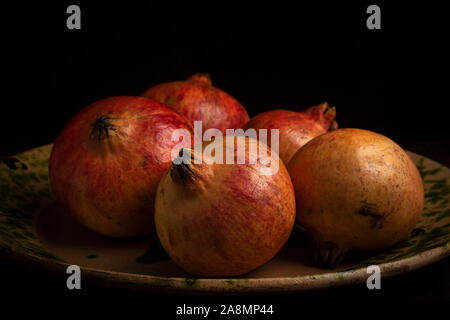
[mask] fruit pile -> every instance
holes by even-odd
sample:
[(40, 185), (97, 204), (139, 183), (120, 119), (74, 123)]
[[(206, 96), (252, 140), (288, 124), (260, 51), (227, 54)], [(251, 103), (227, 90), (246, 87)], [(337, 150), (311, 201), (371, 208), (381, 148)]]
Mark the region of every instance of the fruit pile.
[[(383, 250), (406, 238), (413, 229), (423, 210), (424, 195), (421, 177), (412, 161), (402, 148), (385, 136), (362, 129), (338, 129), (335, 108), (323, 103), (300, 112), (276, 110), (261, 113), (250, 119), (244, 107), (230, 95), (213, 86), (208, 75), (196, 74), (186, 80), (160, 84), (145, 91), (142, 97), (121, 96), (100, 100), (83, 109), (66, 125), (54, 143), (49, 166), (51, 186), (58, 201), (82, 224), (97, 233), (112, 237), (133, 237), (156, 233), (169, 256), (181, 267), (192, 274), (211, 277), (234, 276), (249, 272), (273, 258), (286, 243), (295, 224), (305, 227), (311, 237), (311, 248), (317, 263), (330, 267), (337, 266), (349, 250), (366, 251)], [(275, 130), (277, 134), (267, 142), (261, 139), (262, 132)], [(205, 135), (198, 138), (195, 128), (200, 124)], [(246, 134), (253, 131), (258, 134), (253, 137)]]

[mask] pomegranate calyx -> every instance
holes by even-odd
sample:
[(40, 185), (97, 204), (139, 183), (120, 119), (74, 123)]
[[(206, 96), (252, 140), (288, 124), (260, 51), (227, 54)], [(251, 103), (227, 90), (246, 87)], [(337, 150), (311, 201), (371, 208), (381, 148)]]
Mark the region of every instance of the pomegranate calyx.
[(112, 117), (108, 115), (101, 115), (92, 125), (92, 126), (90, 134), (90, 138), (96, 138), (100, 141), (104, 138), (106, 137), (108, 139), (110, 136), (109, 130), (113, 131), (117, 131), (117, 130), (116, 126), (110, 121), (118, 119), (116, 117)]
[(195, 173), (190, 166), (191, 165), (181, 162), (183, 163), (177, 164), (172, 164), (172, 166), (170, 170), (170, 175), (172, 179), (174, 182), (185, 186), (186, 185), (193, 183), (196, 177)]
[(312, 241), (312, 247), (311, 247), (314, 260), (317, 265), (321, 265), (332, 269), (336, 268), (341, 263), (347, 252), (347, 251), (336, 244), (331, 242), (325, 241), (320, 241), (314, 238)]
[(328, 131), (332, 131), (338, 129), (338, 125), (336, 121), (336, 108), (333, 106), (332, 108), (326, 101), (320, 104), (307, 110), (307, 113), (325, 129)]
[(206, 84), (210, 86), (212, 85), (212, 82), (209, 73), (197, 73), (188, 78), (188, 81), (193, 81), (200, 82)]

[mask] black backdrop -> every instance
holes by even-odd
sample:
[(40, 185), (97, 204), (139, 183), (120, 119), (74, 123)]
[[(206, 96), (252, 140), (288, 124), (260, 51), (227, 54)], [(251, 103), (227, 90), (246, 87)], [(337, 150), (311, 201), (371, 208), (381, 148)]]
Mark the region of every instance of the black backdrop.
[[(382, 26), (381, 30), (366, 29), (367, 6), (373, 2), (349, 3), (316, 1), (297, 4), (248, 4), (224, 2), (212, 3), (139, 2), (121, 1), (116, 3), (84, 1), (60, 1), (53, 3), (19, 4), (4, 14), (9, 21), (4, 38), (8, 42), (3, 51), (9, 54), (3, 63), (11, 71), (3, 75), (10, 87), (5, 93), (13, 102), (3, 106), (0, 123), (0, 142), (3, 154), (19, 151), (24, 148), (52, 142), (61, 128), (81, 108), (99, 99), (115, 95), (138, 95), (147, 88), (160, 82), (183, 79), (198, 71), (210, 73), (214, 84), (236, 97), (252, 115), (273, 108), (302, 109), (325, 100), (337, 107), (339, 126), (363, 128), (382, 133), (401, 143), (422, 140), (448, 140), (447, 119), (443, 116), (445, 101), (434, 101), (437, 87), (428, 93), (424, 92), (442, 71), (438, 59), (442, 57), (443, 35), (435, 26), (440, 8), (404, 2), (380, 3)], [(67, 30), (66, 25), (66, 7), (74, 2), (81, 6), (81, 30)]]
[[(248, 109), (250, 116), (272, 108), (299, 110), (323, 101), (337, 106), (339, 126), (364, 128), (387, 135), (405, 147), (421, 151), (431, 144), (439, 147), (433, 153), (449, 166), (449, 139), (445, 100), (438, 96), (447, 89), (442, 61), (447, 34), (440, 28), (446, 21), (440, 18), (443, 9), (438, 6), (401, 1), (381, 2), (331, 2), (316, 1), (288, 4), (255, 2), (246, 4), (229, 2), (179, 3), (162, 1), (130, 2), (57, 1), (25, 3), (17, 2), (10, 7), (3, 6), (2, 22), (6, 22), (2, 37), (4, 88), (0, 120), (0, 155), (5, 156), (53, 141), (66, 122), (83, 107), (99, 99), (115, 95), (138, 95), (148, 87), (164, 81), (180, 80), (198, 71), (210, 73), (214, 84), (237, 98)], [(449, 298), (448, 260), (436, 265), (386, 282), (382, 293), (370, 293), (362, 284), (359, 288), (295, 296), (299, 299), (322, 300), (365, 298)], [(9, 291), (13, 288), (21, 294), (36, 285), (34, 293), (46, 288), (54, 293), (65, 292), (64, 280), (49, 282), (48, 278), (32, 273), (28, 278), (20, 266), (7, 266), (7, 271), (20, 272), (0, 279)], [(382, 30), (366, 29), (366, 7), (374, 3), (381, 7)], [(77, 3), (81, 8), (81, 30), (67, 30), (66, 25), (66, 7)], [(197, 299), (163, 297), (156, 303), (181, 303)], [(284, 297), (260, 299), (232, 301), (285, 303)], [(104, 295), (110, 291), (92, 287), (93, 292)], [(296, 304), (291, 304), (283, 310), (296, 310)]]

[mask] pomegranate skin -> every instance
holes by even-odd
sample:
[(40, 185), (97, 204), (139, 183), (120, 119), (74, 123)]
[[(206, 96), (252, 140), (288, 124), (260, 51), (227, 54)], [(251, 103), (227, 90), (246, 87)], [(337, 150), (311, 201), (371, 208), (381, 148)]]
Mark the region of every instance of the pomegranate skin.
[[(209, 277), (234, 276), (249, 272), (271, 259), (283, 246), (291, 233), (295, 219), (295, 203), (293, 187), (287, 170), (280, 160), (277, 173), (270, 175), (261, 175), (259, 170), (263, 164), (259, 161), (255, 164), (248, 164), (248, 151), (246, 157), (246, 164), (196, 164), (172, 165), (161, 181), (156, 195), (155, 216), (156, 230), (163, 247), (173, 260), (181, 267), (192, 274)], [(257, 144), (256, 140), (240, 136), (236, 140), (244, 141), (246, 145)], [(279, 157), (275, 154), (271, 153), (272, 160)]]
[(416, 167), (404, 150), (391, 140), (377, 133), (358, 129), (340, 129), (317, 137), (301, 148), (294, 156), (288, 166), (296, 194), (297, 223), (309, 230), (312, 236), (314, 245), (313, 251), (317, 262), (333, 267), (338, 265), (348, 250), (367, 251), (383, 250), (408, 237), (421, 216), (424, 202), (424, 192), (422, 179)]
[[(171, 163), (171, 149), (178, 143), (171, 141), (171, 135), (174, 129), (183, 128), (192, 133), (192, 129), (188, 121), (164, 104), (141, 97), (131, 97), (121, 96), (101, 100), (81, 110), (63, 129), (55, 141), (50, 158), (49, 171), (52, 190), (58, 200), (80, 223), (99, 234), (115, 237), (130, 237), (143, 235), (154, 231), (154, 198), (159, 181)], [(190, 141), (183, 141), (183, 145), (190, 146)]]
[(184, 81), (177, 81), (159, 84), (145, 91), (142, 96), (161, 102), (173, 108), (188, 119), (193, 127), (195, 121), (202, 121), (202, 127), (203, 131), (212, 128), (218, 129), (225, 135), (227, 129), (237, 129), (242, 127), (249, 119), (247, 112), (243, 106), (235, 99), (230, 95), (212, 85), (209, 75), (197, 73)]
[[(303, 111), (298, 112), (286, 110), (273, 110), (261, 113), (252, 118), (244, 127), (245, 130), (252, 128), (258, 132), (259, 129), (268, 129), (268, 137), (270, 136), (269, 130), (274, 129), (279, 129), (279, 156), (286, 165), (298, 149), (315, 137), (337, 128), (337, 124), (335, 120), (336, 116), (336, 111), (335, 107), (330, 108), (327, 102), (309, 108)], [(271, 141), (268, 139), (268, 145), (271, 146)]]

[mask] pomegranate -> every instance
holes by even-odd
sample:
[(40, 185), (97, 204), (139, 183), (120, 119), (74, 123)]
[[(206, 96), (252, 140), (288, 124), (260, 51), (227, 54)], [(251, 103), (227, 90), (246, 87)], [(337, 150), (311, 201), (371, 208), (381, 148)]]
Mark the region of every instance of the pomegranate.
[(227, 129), (234, 129), (241, 128), (249, 119), (247, 112), (244, 108), (238, 101), (228, 94), (212, 85), (209, 75), (197, 73), (184, 81), (178, 81), (160, 84), (149, 89), (141, 95), (163, 103), (171, 107), (190, 120), (192, 125), (194, 121), (202, 121), (202, 127), (203, 131), (211, 128), (215, 128), (219, 130), (225, 135)]
[(415, 165), (402, 148), (385, 136), (369, 131), (357, 129), (340, 129), (317, 137), (298, 150), (288, 165), (296, 195), (297, 223), (309, 230), (313, 238), (315, 259), (320, 263), (333, 267), (338, 264), (348, 250), (372, 251), (385, 249), (406, 238), (413, 229), (422, 213), (424, 201), (424, 193), (422, 179)]
[[(326, 132), (337, 128), (336, 115), (336, 111), (335, 107), (330, 108), (327, 102), (314, 106), (300, 112), (285, 110), (273, 110), (261, 113), (252, 118), (244, 127), (245, 130), (252, 128), (258, 132), (259, 129), (279, 129), (280, 144), (279, 147), (279, 155), (285, 164), (288, 164), (290, 160), (297, 150), (313, 138)], [(269, 140), (269, 146), (271, 145)]]
[(103, 235), (117, 237), (129, 237), (142, 235), (154, 231), (154, 198), (159, 181), (171, 163), (171, 150), (176, 145), (190, 146), (191, 140), (172, 141), (172, 132), (176, 129), (185, 129), (192, 133), (190, 123), (172, 109), (158, 102), (141, 97), (131, 97), (121, 96), (101, 100), (83, 109), (67, 124), (59, 135), (53, 147), (49, 167), (51, 185), (56, 198), (77, 220), (90, 229)]
[[(280, 166), (270, 174), (262, 174), (266, 166), (265, 161), (258, 153), (252, 151), (252, 147), (259, 147), (257, 140), (242, 136), (235, 136), (236, 143), (231, 143), (223, 137), (219, 137), (204, 146), (200, 154), (194, 150), (189, 151), (193, 159), (203, 159), (202, 163), (189, 163), (173, 164), (163, 177), (159, 185), (155, 202), (155, 221), (157, 234), (165, 250), (176, 263), (190, 273), (202, 276), (236, 276), (256, 268), (271, 259), (282, 247), (287, 240), (293, 228), (295, 217), (295, 203), (293, 187), (287, 170), (276, 154), (266, 147), (270, 161), (276, 161)], [(234, 156), (234, 164), (210, 162), (210, 156), (205, 156), (205, 152), (213, 143), (220, 143), (216, 155), (220, 149), (225, 154), (231, 151)], [(245, 160), (238, 164), (236, 152), (240, 144), (245, 146)], [(256, 159), (253, 164), (248, 160)]]

